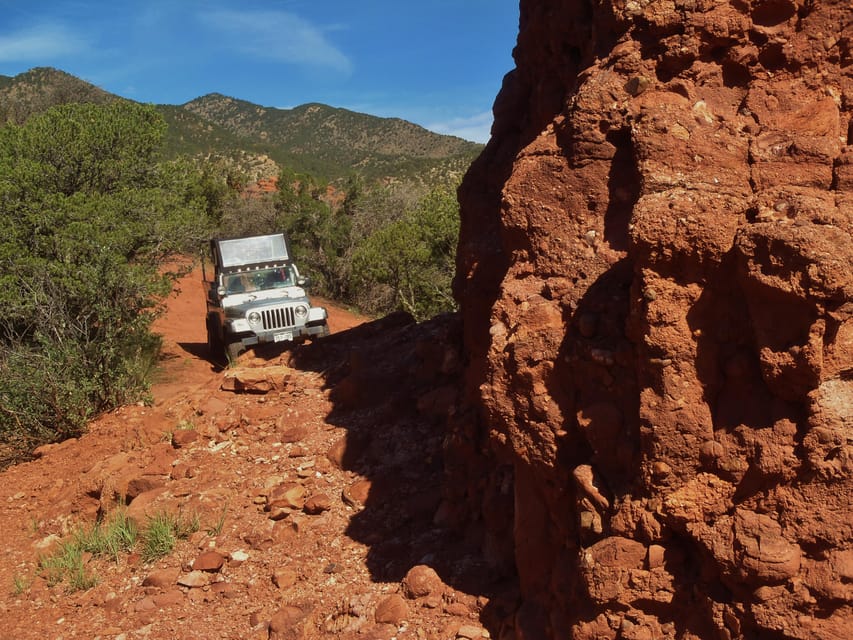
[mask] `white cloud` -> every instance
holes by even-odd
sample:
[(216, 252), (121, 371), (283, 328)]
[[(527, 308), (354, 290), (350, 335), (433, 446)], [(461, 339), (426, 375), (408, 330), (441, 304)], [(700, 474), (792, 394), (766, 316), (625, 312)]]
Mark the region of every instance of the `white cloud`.
[(352, 62), (326, 38), (322, 30), (303, 19), (290, 13), (277, 11), (241, 12), (223, 10), (206, 13), (201, 16), (202, 21), (220, 32), (227, 46), (255, 57), (285, 63), (331, 68), (336, 71), (348, 74), (352, 71)]
[(44, 25), (0, 36), (0, 62), (22, 62), (51, 60), (59, 57), (75, 55), (86, 51), (88, 46), (84, 39), (60, 25)]
[(470, 117), (464, 118), (455, 118), (448, 121), (436, 122), (425, 125), (425, 128), (438, 133), (456, 136), (471, 141), (482, 143), (486, 143), (490, 137), (491, 126), (493, 121), (493, 115), (491, 111), (486, 111)]

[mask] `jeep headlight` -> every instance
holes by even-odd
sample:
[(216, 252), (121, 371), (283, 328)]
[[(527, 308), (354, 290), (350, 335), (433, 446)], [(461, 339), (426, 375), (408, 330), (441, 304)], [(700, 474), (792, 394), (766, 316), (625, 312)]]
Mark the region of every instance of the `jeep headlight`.
[(308, 313), (308, 308), (303, 305), (297, 305), (294, 310), (295, 314), (298, 319), (303, 320), (307, 317)]
[(255, 311), (248, 312), (247, 319), (251, 325), (255, 325), (261, 323), (261, 316), (259, 312)]

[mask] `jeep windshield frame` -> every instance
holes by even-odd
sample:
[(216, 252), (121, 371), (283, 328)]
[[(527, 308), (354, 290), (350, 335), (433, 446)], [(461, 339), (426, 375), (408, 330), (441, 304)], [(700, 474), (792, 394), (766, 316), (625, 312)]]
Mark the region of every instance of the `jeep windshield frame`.
[(297, 275), (291, 263), (286, 265), (260, 269), (227, 273), (222, 275), (221, 283), (227, 295), (286, 288), (297, 285)]

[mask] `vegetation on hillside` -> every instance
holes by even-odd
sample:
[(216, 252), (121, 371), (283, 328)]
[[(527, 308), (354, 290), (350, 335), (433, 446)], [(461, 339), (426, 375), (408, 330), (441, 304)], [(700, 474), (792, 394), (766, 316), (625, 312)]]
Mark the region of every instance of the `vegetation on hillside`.
[(454, 184), (436, 186), (429, 190), (369, 183), (353, 175), (340, 193), (316, 177), (285, 170), (279, 175), (277, 192), (264, 197), (247, 198), (236, 195), (220, 202), (220, 234), (225, 238), (285, 231), (289, 236), (299, 268), (311, 276), (315, 293), (355, 307), (363, 312), (377, 316), (404, 309), (420, 321), (456, 307), (450, 292), (459, 226), (459, 211)]
[(329, 181), (344, 180), (357, 167), (359, 174), (368, 180), (391, 177), (401, 181), (429, 185), (459, 178), (481, 149), (481, 145), (450, 136), (438, 135), (412, 123), (397, 118), (381, 118), (319, 104), (305, 104), (292, 109), (281, 109), (264, 107), (218, 94), (211, 94), (182, 105), (181, 110), (197, 116), (212, 127), (211, 131), (228, 131), (239, 137), (244, 148), (267, 154), (282, 166)]
[(189, 163), (163, 163), (159, 158), (166, 124), (153, 108), (122, 101), (106, 105), (78, 104), (59, 106), (29, 119), (25, 125), (0, 127), (0, 356), (0, 438), (9, 446), (4, 455), (14, 457), (40, 443), (78, 434), (93, 414), (142, 397), (159, 344), (149, 330), (157, 311), (158, 299), (170, 290), (171, 280), (160, 271), (165, 259), (196, 244), (209, 232), (203, 178)]

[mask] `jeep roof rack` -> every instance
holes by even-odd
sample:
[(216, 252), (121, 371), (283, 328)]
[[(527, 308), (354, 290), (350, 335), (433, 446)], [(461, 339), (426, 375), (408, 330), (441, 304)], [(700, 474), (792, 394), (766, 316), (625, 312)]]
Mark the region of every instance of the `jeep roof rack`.
[(211, 239), (211, 253), (215, 266), (223, 273), (232, 273), (265, 266), (279, 266), (292, 260), (289, 242), (283, 233), (231, 239)]

